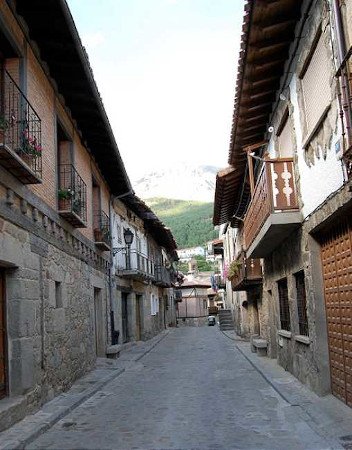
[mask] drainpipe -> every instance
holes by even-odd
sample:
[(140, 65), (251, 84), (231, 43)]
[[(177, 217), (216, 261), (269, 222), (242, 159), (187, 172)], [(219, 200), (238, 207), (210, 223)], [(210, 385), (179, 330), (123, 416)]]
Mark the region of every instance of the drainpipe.
[[(348, 75), (346, 69), (346, 45), (340, 8), (339, 4), (339, 0), (332, 0), (333, 14), (334, 25), (336, 33), (337, 46), (338, 52), (338, 58), (339, 70), (341, 75), (342, 81), (340, 89), (342, 93), (342, 99), (341, 110), (345, 118), (346, 127), (347, 135), (348, 149), (352, 145), (351, 138), (351, 132), (352, 128), (351, 119), (351, 106), (349, 102), (349, 84)], [(343, 131), (344, 136), (344, 124), (342, 114), (341, 115)], [(346, 151), (346, 148), (343, 150)]]

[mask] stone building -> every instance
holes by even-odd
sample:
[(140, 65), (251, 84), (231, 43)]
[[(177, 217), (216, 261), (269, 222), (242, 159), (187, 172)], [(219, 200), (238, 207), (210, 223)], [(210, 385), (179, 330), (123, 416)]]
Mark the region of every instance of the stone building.
[[(121, 314), (112, 309), (115, 300), (115, 282), (111, 267), (112, 261), (110, 223), (113, 198), (122, 197), (129, 210), (136, 201), (92, 74), (91, 68), (65, 1), (43, 2), (11, 0), (0, 2), (0, 52), (1, 56), (0, 89), (0, 430), (8, 426), (71, 385), (75, 380), (93, 367), (98, 356), (106, 356), (117, 335), (112, 327), (112, 318), (121, 318)], [(161, 242), (173, 255), (175, 246), (171, 233), (153, 216), (150, 233), (158, 250)], [(174, 319), (171, 312), (164, 313), (159, 325), (145, 314), (145, 322), (150, 321), (143, 336), (134, 331), (129, 336), (134, 339), (148, 338)], [(154, 291), (158, 298), (166, 296), (167, 288), (161, 294), (158, 286)], [(172, 292), (169, 301), (173, 304)]]
[(351, 3), (337, 0), (307, 0), (300, 2), (285, 0), (267, 3), (254, 0), (246, 3), (229, 156), (229, 167), (217, 175), (214, 214), (214, 225), (225, 224), (236, 231), (231, 234), (225, 233), (225, 245), (232, 247), (234, 273), (231, 290), (243, 292), (236, 296), (238, 330), (252, 335), (257, 334), (267, 342), (267, 354), (319, 394), (331, 392), (347, 404), (352, 405), (351, 371), (352, 313), (352, 208), (351, 191), (352, 161), (350, 61), (352, 40)]
[[(176, 244), (171, 233), (143, 201), (133, 195), (120, 199), (113, 200), (112, 223), (113, 254), (114, 296), (114, 304), (112, 309), (114, 313), (114, 327), (121, 337), (120, 342), (124, 343), (133, 340), (147, 340), (167, 327), (176, 325), (175, 303), (173, 289), (175, 278), (174, 263), (178, 258), (176, 250)], [(127, 246), (126, 231), (131, 231), (131, 244)]]

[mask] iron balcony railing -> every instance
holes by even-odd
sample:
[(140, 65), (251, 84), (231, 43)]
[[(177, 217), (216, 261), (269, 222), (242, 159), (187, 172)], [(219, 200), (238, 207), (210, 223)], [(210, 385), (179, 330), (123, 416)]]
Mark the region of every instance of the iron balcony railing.
[(111, 240), (110, 233), (110, 223), (109, 218), (105, 212), (101, 211), (99, 213), (95, 213), (93, 217), (93, 226), (94, 232), (95, 244), (105, 250), (109, 250), (111, 245), (110, 240)]
[[(18, 156), (31, 170), (37, 178), (41, 179), (42, 175), (42, 154), (41, 131), (41, 120), (36, 112), (9, 73), (6, 70), (2, 72), (2, 77), (0, 85), (0, 146), (7, 148)], [(19, 173), (14, 164), (11, 165), (9, 169), (13, 168)]]
[(87, 221), (87, 191), (85, 183), (72, 164), (63, 164), (59, 166), (59, 188), (58, 193), (59, 213), (67, 219), (72, 224), (77, 227), (85, 226)]
[(253, 195), (246, 215), (244, 221), (244, 238), (246, 250), (252, 243), (270, 214), (298, 210), (298, 204), (294, 173), (294, 164), (292, 158), (281, 158), (283, 159), (269, 160), (265, 161), (257, 181)]
[(148, 278), (153, 279), (155, 276), (155, 266), (153, 261), (145, 255), (140, 252), (136, 250), (132, 250), (127, 247), (122, 250), (117, 256), (117, 262), (116, 269), (118, 275), (135, 276), (142, 278)]

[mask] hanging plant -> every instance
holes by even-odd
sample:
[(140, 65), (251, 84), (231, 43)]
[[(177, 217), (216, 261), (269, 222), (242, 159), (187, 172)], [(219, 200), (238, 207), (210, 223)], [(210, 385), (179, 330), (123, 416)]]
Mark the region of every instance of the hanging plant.
[(227, 278), (230, 280), (235, 277), (240, 270), (242, 266), (242, 262), (238, 260), (235, 260), (230, 263), (228, 270)]

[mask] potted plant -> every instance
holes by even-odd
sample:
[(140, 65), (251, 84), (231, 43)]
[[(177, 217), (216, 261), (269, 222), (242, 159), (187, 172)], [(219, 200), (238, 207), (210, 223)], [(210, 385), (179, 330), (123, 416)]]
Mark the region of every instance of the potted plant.
[(233, 260), (230, 264), (228, 270), (227, 277), (230, 281), (231, 280), (237, 275), (240, 270), (242, 266), (242, 262), (239, 260)]
[(32, 165), (33, 161), (34, 158), (41, 157), (42, 153), (42, 147), (37, 141), (36, 137), (31, 136), (28, 131), (28, 130), (23, 131), (23, 135), (20, 152), (21, 154), (21, 158), (30, 166)]
[(59, 206), (59, 210), (64, 210), (71, 209), (71, 199), (74, 197), (75, 193), (71, 188), (60, 188), (58, 191)]

